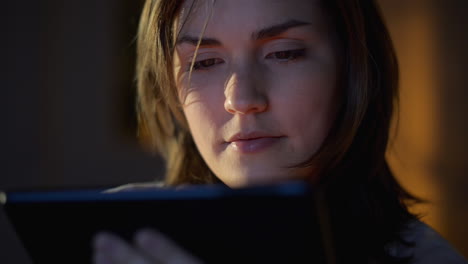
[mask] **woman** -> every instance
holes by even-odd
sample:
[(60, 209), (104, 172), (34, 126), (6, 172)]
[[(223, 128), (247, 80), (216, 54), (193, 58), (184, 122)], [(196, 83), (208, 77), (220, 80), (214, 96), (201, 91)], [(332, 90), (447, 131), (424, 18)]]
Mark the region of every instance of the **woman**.
[[(400, 187), (392, 176), (385, 159), (390, 122), (397, 93), (398, 69), (391, 41), (374, 2), (370, 0), (254, 0), (183, 1), (161, 0), (147, 0), (142, 14), (138, 36), (137, 75), (141, 124), (145, 129), (141, 132), (149, 138), (153, 148), (163, 155), (167, 163), (166, 185), (223, 183), (233, 188), (299, 179), (308, 181), (324, 191), (334, 229), (338, 262), (401, 263), (423, 263), (421, 256), (415, 256), (420, 241), (411, 235), (431, 231), (407, 211), (404, 200), (413, 198)], [(101, 234), (96, 237), (95, 259), (97, 263), (174, 263), (199, 263), (195, 258), (156, 231), (145, 230), (136, 235), (136, 244), (132, 247), (111, 234)], [(462, 261), (447, 245), (444, 250)]]

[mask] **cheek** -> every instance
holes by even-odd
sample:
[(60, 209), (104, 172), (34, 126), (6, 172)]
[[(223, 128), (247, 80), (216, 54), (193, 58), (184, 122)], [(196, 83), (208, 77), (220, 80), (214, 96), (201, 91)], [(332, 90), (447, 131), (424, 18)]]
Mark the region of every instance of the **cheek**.
[(215, 127), (216, 121), (215, 117), (212, 116), (213, 112), (208, 108), (207, 109), (207, 104), (192, 100), (189, 95), (186, 100), (191, 102), (184, 107), (184, 112), (192, 135), (197, 144), (201, 143), (211, 136), (210, 132), (214, 130), (211, 128)]
[(221, 139), (217, 133), (224, 124), (226, 119), (225, 115), (218, 109), (222, 109), (223, 105), (220, 99), (220, 95), (209, 91), (211, 89), (197, 90), (195, 89), (187, 94), (186, 98), (186, 102), (184, 106), (184, 113), (194, 140), (201, 153), (205, 155), (214, 148), (215, 143), (221, 140)]
[(206, 154), (210, 153), (211, 145), (209, 139), (214, 135), (210, 135), (210, 132), (214, 130), (209, 128), (213, 125), (209, 118), (206, 118), (204, 113), (207, 111), (201, 108), (198, 104), (193, 104), (184, 108), (184, 113), (189, 126), (190, 131), (195, 144), (198, 150), (202, 156), (206, 158)]
[[(214, 109), (220, 105), (222, 106), (224, 101), (224, 90), (225, 74), (220, 69), (207, 73), (192, 72), (191, 77), (188, 71), (179, 75), (178, 84), (180, 99), (186, 107), (194, 104), (204, 104), (204, 107)], [(210, 109), (206, 109), (202, 111), (210, 111)]]
[(282, 94), (275, 97), (278, 98), (277, 105), (277, 112), (281, 119), (286, 133), (291, 136), (292, 144), (292, 148), (294, 152), (315, 152), (320, 146), (327, 135), (332, 124), (335, 118), (337, 105), (336, 98), (335, 75), (330, 73), (319, 72), (311, 73), (310, 70), (308, 75), (303, 74), (288, 78), (288, 82), (278, 81), (277, 83), (283, 87), (287, 87), (287, 89), (278, 89)]
[[(216, 159), (220, 151), (220, 144), (223, 140), (222, 135), (222, 129), (229, 120), (229, 115), (224, 109), (224, 94), (222, 74), (209, 74), (197, 73), (192, 75), (190, 86), (179, 85), (179, 90), (183, 95), (180, 99), (183, 103), (183, 110), (191, 132), (194, 141), (200, 153), (207, 163), (209, 163)], [(188, 84), (188, 72), (181, 75), (181, 83)]]

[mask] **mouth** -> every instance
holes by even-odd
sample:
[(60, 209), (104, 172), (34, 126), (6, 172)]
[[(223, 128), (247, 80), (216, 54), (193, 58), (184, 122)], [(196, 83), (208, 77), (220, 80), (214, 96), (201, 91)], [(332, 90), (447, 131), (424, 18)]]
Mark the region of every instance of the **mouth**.
[(278, 143), (285, 136), (279, 136), (261, 132), (252, 132), (250, 133), (239, 133), (234, 135), (226, 142), (234, 151), (245, 154), (252, 154), (261, 152), (266, 150)]

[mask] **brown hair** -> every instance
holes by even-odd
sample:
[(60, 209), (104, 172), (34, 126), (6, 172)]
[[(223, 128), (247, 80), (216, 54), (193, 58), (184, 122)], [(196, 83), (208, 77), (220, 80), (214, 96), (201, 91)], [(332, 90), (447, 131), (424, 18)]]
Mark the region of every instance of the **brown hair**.
[[(394, 259), (385, 249), (385, 245), (397, 241), (403, 242), (399, 234), (406, 223), (413, 218), (402, 201), (412, 197), (399, 186), (389, 169), (385, 157), (391, 120), (397, 98), (398, 80), (398, 65), (390, 37), (374, 0), (327, 0), (321, 2), (336, 30), (343, 61), (340, 71), (341, 109), (332, 129), (317, 153), (301, 166), (315, 165), (322, 176), (321, 183), (329, 199), (330, 215), (336, 220), (334, 224), (338, 250), (342, 250), (344, 256), (357, 255), (359, 245), (367, 250), (363, 255), (383, 263), (393, 263)], [(141, 136), (166, 159), (166, 185), (212, 183), (218, 181), (202, 159), (193, 141), (179, 103), (172, 70), (172, 60), (177, 33), (174, 29), (174, 23), (183, 1), (147, 0), (142, 13), (137, 42), (137, 76), (139, 116)], [(355, 243), (356, 237), (361, 237), (361, 243)], [(343, 219), (350, 220), (343, 223)]]
[(180, 107), (172, 71), (173, 55), (176, 36), (174, 29), (174, 22), (183, 1), (159, 1), (147, 0), (144, 6), (140, 21), (137, 42), (137, 69), (138, 107), (139, 132), (141, 139), (150, 145), (152, 150), (159, 152), (166, 161), (166, 174), (165, 181), (166, 185), (172, 185), (217, 182), (216, 178), (211, 172), (199, 154), (190, 134), (187, 123)]

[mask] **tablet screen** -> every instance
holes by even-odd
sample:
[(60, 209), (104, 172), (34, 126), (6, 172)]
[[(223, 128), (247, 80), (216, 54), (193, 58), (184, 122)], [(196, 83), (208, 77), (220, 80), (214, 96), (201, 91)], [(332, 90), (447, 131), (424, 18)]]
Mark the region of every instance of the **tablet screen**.
[(141, 228), (155, 228), (177, 242), (182, 247), (207, 263), (326, 263), (323, 239), (328, 233), (320, 223), (316, 200), (312, 188), (305, 183), (295, 182), (286, 184), (234, 189), (218, 185), (208, 185), (192, 186), (179, 189), (171, 188), (104, 193), (102, 189), (12, 192), (6, 192), (5, 211), (34, 263), (91, 263), (92, 255), (91, 243), (94, 234), (101, 230), (113, 232), (130, 241), (135, 231)]

